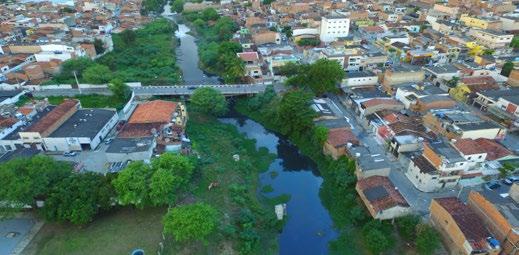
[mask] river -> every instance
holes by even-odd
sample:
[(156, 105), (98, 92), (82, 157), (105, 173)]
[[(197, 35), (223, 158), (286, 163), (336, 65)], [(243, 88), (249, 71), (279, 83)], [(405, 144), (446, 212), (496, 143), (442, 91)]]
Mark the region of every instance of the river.
[(201, 70), (198, 65), (199, 61), (198, 52), (198, 47), (196, 43), (196, 38), (190, 34), (190, 28), (183, 24), (177, 22), (178, 18), (176, 13), (171, 13), (169, 1), (168, 3), (164, 8), (162, 16), (178, 23), (178, 28), (175, 32), (175, 36), (179, 44), (175, 50), (176, 58), (176, 63), (181, 70), (182, 74), (183, 83), (189, 85), (216, 84), (221, 84), (217, 76), (208, 74)]
[[(320, 201), (319, 190), (323, 180), (312, 160), (301, 154), (295, 146), (290, 143), (287, 139), (267, 130), (260, 124), (247, 118), (241, 117), (221, 119), (222, 122), (234, 125), (249, 138), (257, 140), (256, 146), (265, 148), (278, 156), (269, 167), (267, 172), (260, 174), (260, 182), (262, 186), (271, 185), (274, 190), (266, 196), (273, 197), (288, 193), (292, 197), (287, 204), (288, 220), (279, 237), (279, 254), (286, 255), (296, 254), (301, 255), (310, 254), (308, 255), (328, 254), (328, 242), (335, 239), (338, 235), (333, 227), (333, 223), (326, 209)], [(274, 178), (270, 177), (272, 172), (277, 172), (278, 176)]]
[[(274, 190), (266, 196), (273, 197), (288, 193), (292, 197), (287, 204), (288, 220), (279, 237), (279, 254), (284, 255), (319, 255), (328, 253), (328, 242), (337, 238), (338, 234), (333, 227), (333, 223), (326, 209), (322, 204), (319, 195), (319, 190), (323, 180), (313, 161), (299, 153), (298, 149), (286, 139), (274, 133), (268, 131), (260, 124), (242, 116), (233, 114), (232, 118), (221, 119), (221, 121), (235, 126), (248, 137), (257, 141), (256, 146), (266, 148), (277, 157), (269, 167), (268, 171), (259, 175), (261, 186), (271, 185)], [(176, 48), (177, 63), (182, 71), (184, 82), (188, 84), (212, 84), (219, 83), (217, 77), (210, 77), (198, 67), (198, 49), (196, 43), (196, 38), (189, 34), (189, 28), (183, 24), (179, 24), (175, 34), (180, 41), (180, 46)], [(175, 20), (175, 16), (170, 13), (169, 3), (165, 8), (164, 17)], [(272, 172), (278, 172), (276, 179), (271, 177)]]

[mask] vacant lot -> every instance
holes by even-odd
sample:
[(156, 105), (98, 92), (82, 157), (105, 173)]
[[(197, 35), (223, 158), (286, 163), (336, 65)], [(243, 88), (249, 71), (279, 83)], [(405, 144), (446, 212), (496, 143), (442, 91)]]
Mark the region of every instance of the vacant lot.
[(90, 255), (94, 254), (99, 255), (105, 254), (109, 255), (124, 254), (129, 254), (134, 248), (143, 248), (147, 254), (156, 254), (161, 239), (162, 227), (161, 219), (166, 210), (162, 208), (155, 208), (140, 210), (127, 208), (123, 208), (100, 216), (92, 223), (88, 225), (81, 227), (71, 225), (47, 223), (35, 237), (32, 242), (25, 250), (23, 254), (61, 254)]

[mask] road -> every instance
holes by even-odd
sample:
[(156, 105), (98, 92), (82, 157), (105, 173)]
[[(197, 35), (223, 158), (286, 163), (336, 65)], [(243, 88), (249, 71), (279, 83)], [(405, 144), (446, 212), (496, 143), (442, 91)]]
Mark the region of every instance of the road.
[(375, 139), (375, 135), (370, 131), (365, 129), (358, 121), (352, 109), (341, 103), (341, 98), (336, 95), (331, 94), (327, 95), (330, 108), (339, 118), (335, 120), (321, 121), (317, 123), (331, 128), (338, 127), (349, 127), (363, 145), (369, 148), (371, 154), (379, 154), (384, 160), (390, 164), (391, 168), (389, 178), (408, 202), (415, 212), (421, 215), (427, 215), (429, 211), (429, 207), (430, 203), (433, 198), (452, 196), (459, 196), (462, 201), (466, 201), (470, 190), (481, 190), (481, 186), (472, 187), (468, 188), (466, 187), (461, 190), (459, 188), (446, 190), (439, 192), (430, 193), (422, 192), (415, 188), (405, 175), (406, 166), (404, 167), (400, 161), (386, 151), (383, 144), (381, 144)]

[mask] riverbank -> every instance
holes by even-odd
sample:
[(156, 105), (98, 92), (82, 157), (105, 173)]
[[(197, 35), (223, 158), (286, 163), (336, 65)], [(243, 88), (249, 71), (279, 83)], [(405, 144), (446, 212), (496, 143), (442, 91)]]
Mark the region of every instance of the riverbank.
[[(396, 254), (411, 254), (407, 248), (403, 246), (397, 234), (397, 230), (388, 221), (382, 222), (374, 221), (369, 216), (355, 190), (356, 178), (354, 174), (355, 162), (345, 157), (338, 160), (334, 160), (323, 154), (318, 132), (319, 128), (314, 126), (299, 133), (285, 133), (289, 140), (299, 148), (300, 152), (309, 157), (315, 162), (323, 180), (319, 193), (322, 203), (328, 210), (333, 220), (334, 228), (341, 234), (337, 239), (329, 243), (329, 254), (370, 254), (370, 250), (392, 251)], [(255, 120), (274, 132), (283, 133), (284, 120), (278, 120), (278, 112), (281, 102), (281, 97), (267, 93), (251, 98), (241, 99), (236, 103), (235, 110)]]
[[(180, 243), (168, 238), (165, 244), (165, 254), (278, 254), (277, 236), (284, 222), (276, 220), (272, 205), (279, 202), (286, 202), (287, 197), (280, 197), (269, 199), (256, 193), (260, 189), (258, 175), (267, 170), (275, 156), (263, 148), (257, 149), (254, 140), (248, 139), (232, 125), (221, 123), (217, 119), (196, 113), (191, 113), (187, 131), (193, 144), (193, 148), (200, 156), (198, 173), (193, 183), (192, 190), (192, 200), (209, 204), (216, 208), (221, 216), (219, 229), (209, 236), (205, 245), (199, 242), (188, 242)], [(235, 160), (233, 155), (238, 155), (239, 161)]]

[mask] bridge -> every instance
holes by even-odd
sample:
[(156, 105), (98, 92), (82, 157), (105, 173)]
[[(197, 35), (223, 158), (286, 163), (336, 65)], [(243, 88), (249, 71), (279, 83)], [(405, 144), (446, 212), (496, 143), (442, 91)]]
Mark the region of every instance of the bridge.
[[(252, 95), (266, 91), (267, 84), (238, 84), (234, 85), (176, 85), (154, 86), (131, 87), (136, 96), (188, 96), (194, 93), (197, 88), (202, 88), (207, 87), (215, 89), (219, 91), (226, 96)], [(71, 89), (63, 88), (65, 89), (47, 89), (32, 91), (32, 94), (37, 97), (62, 96), (67, 96), (71, 97), (82, 94), (85, 95), (97, 94), (104, 95), (111, 95), (111, 91), (107, 88), (87, 88), (79, 89), (75, 88)], [(277, 92), (284, 91), (284, 85), (280, 84), (275, 84), (274, 87)]]

